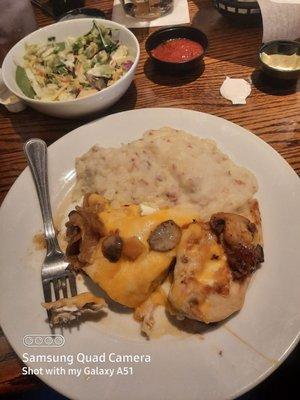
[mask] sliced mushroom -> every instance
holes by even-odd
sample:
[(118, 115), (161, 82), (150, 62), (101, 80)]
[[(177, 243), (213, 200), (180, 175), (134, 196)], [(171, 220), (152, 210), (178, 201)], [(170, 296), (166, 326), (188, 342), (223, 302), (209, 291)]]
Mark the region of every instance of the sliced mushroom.
[(262, 246), (258, 243), (258, 233), (256, 225), (246, 218), (237, 214), (225, 213), (217, 213), (212, 216), (210, 220), (210, 225), (214, 233), (218, 236), (227, 256), (229, 265), (231, 269), (234, 279), (243, 279), (255, 271), (264, 260), (264, 254)]
[(240, 215), (231, 213), (218, 213), (211, 216), (210, 224), (214, 232), (218, 235), (224, 234), (222, 235), (228, 244), (235, 244), (239, 243), (248, 244), (253, 244), (253, 241), (255, 241), (257, 234), (257, 229), (255, 225), (248, 219)]
[(163, 252), (169, 251), (175, 248), (179, 242), (181, 238), (181, 228), (172, 220), (167, 220), (158, 225), (155, 230), (151, 232), (148, 242), (152, 250)]
[(69, 214), (69, 219), (66, 225), (66, 237), (68, 244), (66, 250), (66, 255), (69, 262), (72, 266), (74, 270), (80, 270), (84, 266), (84, 262), (79, 261), (78, 258), (80, 251), (82, 240), (82, 236), (83, 228), (84, 224), (81, 216), (73, 209)]
[(72, 266), (74, 270), (78, 270), (82, 268), (87, 264), (93, 262), (94, 252), (101, 237), (103, 237), (108, 234), (103, 222), (99, 219), (99, 214), (105, 207), (105, 199), (96, 193), (89, 193), (84, 196), (83, 202), (81, 207), (77, 206), (69, 214), (69, 219), (66, 224), (66, 239), (68, 243), (66, 250), (67, 259)]
[(123, 245), (123, 241), (119, 235), (117, 234), (113, 234), (115, 235), (110, 235), (105, 238), (102, 242), (102, 252), (105, 258), (106, 258), (111, 262), (116, 262), (120, 259), (122, 252)]

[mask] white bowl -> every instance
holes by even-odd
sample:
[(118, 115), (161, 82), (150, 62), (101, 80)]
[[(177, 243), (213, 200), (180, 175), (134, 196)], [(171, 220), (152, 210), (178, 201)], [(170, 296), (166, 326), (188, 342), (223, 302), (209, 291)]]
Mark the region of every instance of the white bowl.
[(23, 56), (25, 51), (25, 43), (36, 43), (47, 42), (48, 37), (55, 36), (58, 42), (65, 41), (68, 36), (76, 37), (85, 34), (91, 29), (93, 20), (92, 18), (86, 18), (59, 22), (40, 29), (28, 35), (17, 43), (9, 52), (4, 59), (2, 67), (3, 80), (8, 89), (27, 103), (31, 107), (43, 113), (53, 116), (63, 118), (76, 118), (99, 111), (104, 110), (119, 100), (129, 87), (133, 79), (140, 55), (140, 49), (139, 44), (134, 34), (125, 27), (112, 21), (106, 20), (98, 20), (101, 25), (118, 30), (118, 37), (121, 43), (126, 45), (129, 49), (130, 55), (134, 56), (134, 62), (130, 70), (113, 85), (94, 94), (83, 98), (63, 101), (47, 101), (31, 99), (25, 95), (17, 85), (15, 77), (17, 65), (21, 65)]

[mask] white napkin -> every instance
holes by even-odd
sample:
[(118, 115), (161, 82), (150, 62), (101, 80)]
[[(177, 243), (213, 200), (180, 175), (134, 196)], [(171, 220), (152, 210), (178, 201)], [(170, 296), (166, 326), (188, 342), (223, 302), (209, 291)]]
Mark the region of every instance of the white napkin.
[(263, 42), (266, 42), (274, 40), (292, 40), (300, 38), (300, 0), (257, 0), (261, 10), (263, 22)]
[(112, 16), (112, 20), (123, 25), (130, 28), (140, 28), (147, 27), (164, 26), (182, 24), (189, 23), (190, 21), (189, 11), (188, 4), (187, 0), (174, 0), (174, 8), (172, 12), (162, 17), (152, 20), (140, 20), (126, 15), (124, 11), (120, 0), (114, 0), (113, 11)]

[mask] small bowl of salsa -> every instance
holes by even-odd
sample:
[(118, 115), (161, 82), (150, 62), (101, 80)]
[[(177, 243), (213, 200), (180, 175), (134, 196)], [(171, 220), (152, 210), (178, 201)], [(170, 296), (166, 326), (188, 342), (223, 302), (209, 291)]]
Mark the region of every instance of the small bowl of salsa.
[(204, 55), (208, 46), (208, 40), (205, 34), (197, 28), (186, 26), (174, 26), (172, 27), (164, 28), (156, 31), (147, 38), (145, 45), (146, 50), (150, 58), (159, 69), (170, 74), (177, 73), (183, 73), (197, 68), (202, 64)]

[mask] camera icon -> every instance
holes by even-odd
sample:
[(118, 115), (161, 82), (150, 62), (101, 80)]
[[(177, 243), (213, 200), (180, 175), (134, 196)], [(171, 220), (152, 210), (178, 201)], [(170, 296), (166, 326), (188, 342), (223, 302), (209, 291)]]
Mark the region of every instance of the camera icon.
[(62, 335), (58, 334), (51, 334), (47, 335), (41, 334), (28, 334), (30, 335), (25, 335), (23, 339), (23, 344), (27, 347), (59, 347), (63, 346), (65, 342), (65, 338)]

